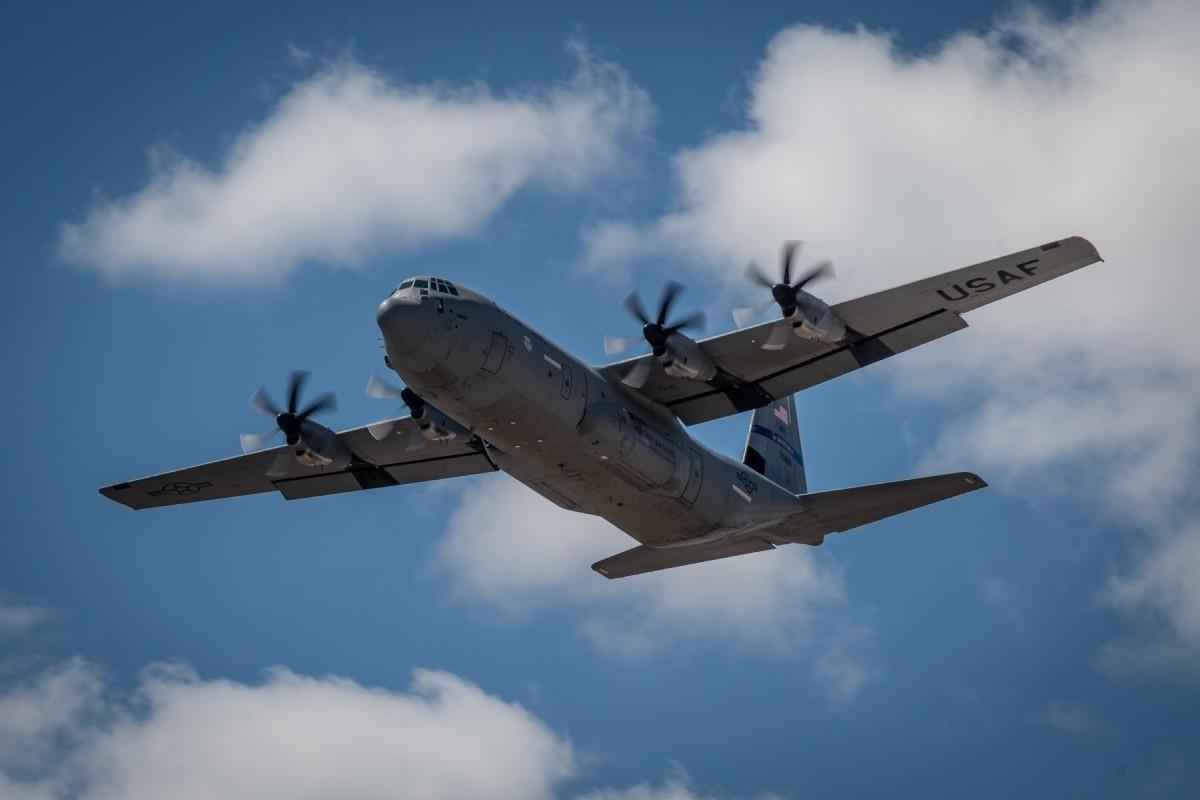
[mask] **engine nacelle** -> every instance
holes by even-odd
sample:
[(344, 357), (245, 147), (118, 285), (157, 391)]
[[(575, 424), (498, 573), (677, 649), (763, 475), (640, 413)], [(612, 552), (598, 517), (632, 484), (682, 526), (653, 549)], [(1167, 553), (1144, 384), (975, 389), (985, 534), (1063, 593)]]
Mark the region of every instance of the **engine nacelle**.
[(309, 419), (305, 419), (300, 425), (300, 438), (294, 443), (288, 442), (287, 447), (298, 463), (308, 467), (324, 467), (334, 469), (343, 469), (348, 467), (353, 459), (352, 453), (335, 432)]
[(679, 455), (675, 443), (669, 438), (652, 429), (646, 422), (622, 407), (611, 404), (595, 404), (588, 407), (579, 430), (585, 441), (585, 449), (606, 467), (631, 484), (658, 494), (677, 496), (681, 494), (687, 481), (690, 464), (687, 458)]
[(830, 306), (818, 298), (801, 290), (798, 294), (794, 311), (786, 317), (792, 326), (794, 332), (797, 336), (829, 343), (836, 343), (845, 340), (847, 336), (847, 328)]
[(656, 353), (656, 357), (667, 374), (677, 377), (687, 378), (701, 382), (708, 382), (717, 376), (718, 368), (712, 360), (693, 339), (675, 332), (668, 339), (669, 347), (665, 348), (661, 354)]
[(411, 416), (418, 424), (422, 436), (429, 441), (450, 441), (461, 435), (465, 435), (469, 432), (456, 422), (430, 406), (422, 403), (411, 411)]

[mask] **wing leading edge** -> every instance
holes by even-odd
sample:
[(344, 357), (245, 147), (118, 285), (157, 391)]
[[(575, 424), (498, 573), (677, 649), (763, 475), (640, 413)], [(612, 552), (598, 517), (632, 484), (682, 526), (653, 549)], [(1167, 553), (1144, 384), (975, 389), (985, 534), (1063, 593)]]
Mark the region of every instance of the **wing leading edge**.
[(491, 472), (496, 469), (482, 447), (469, 441), (429, 442), (414, 451), (405, 449), (416, 423), (409, 416), (396, 421), (393, 434), (381, 442), (375, 441), (365, 426), (340, 432), (339, 436), (356, 457), (348, 469), (332, 470), (306, 467), (292, 460), (285, 473), (276, 477), (266, 475), (285, 448), (279, 447), (238, 456), (101, 488), (100, 494), (136, 510), (275, 491), (289, 500)]
[[(838, 316), (860, 336), (846, 343), (832, 344), (791, 336), (780, 351), (761, 348), (778, 320), (715, 336), (699, 342), (706, 352), (736, 383), (717, 386), (667, 375), (652, 363), (651, 376), (637, 393), (668, 408), (683, 422), (690, 425), (749, 410), (913, 348), (968, 326), (961, 314), (1102, 260), (1096, 248), (1085, 238), (1071, 237), (834, 305)], [(617, 382), (641, 359), (653, 359), (648, 355), (604, 366), (600, 369)]]

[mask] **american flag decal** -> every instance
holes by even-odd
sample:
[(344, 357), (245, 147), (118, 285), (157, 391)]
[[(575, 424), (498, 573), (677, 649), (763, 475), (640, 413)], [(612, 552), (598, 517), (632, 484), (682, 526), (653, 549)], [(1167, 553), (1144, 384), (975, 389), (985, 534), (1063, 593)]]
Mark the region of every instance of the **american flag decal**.
[(789, 414), (786, 405), (778, 405), (773, 411), (774, 416), (785, 425), (789, 424)]

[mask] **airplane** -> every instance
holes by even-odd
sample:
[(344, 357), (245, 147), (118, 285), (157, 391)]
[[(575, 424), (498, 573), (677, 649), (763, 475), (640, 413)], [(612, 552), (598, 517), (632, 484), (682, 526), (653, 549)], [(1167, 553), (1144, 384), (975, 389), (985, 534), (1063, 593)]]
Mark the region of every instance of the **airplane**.
[[(808, 492), (794, 394), (967, 327), (963, 314), (1103, 259), (1085, 238), (1071, 237), (830, 306), (805, 288), (831, 270), (823, 262), (793, 281), (796, 244), (785, 244), (778, 281), (751, 263), (747, 275), (771, 295), (760, 307), (735, 311), (738, 329), (697, 341), (683, 332), (701, 323), (700, 313), (672, 321), (671, 308), (683, 287), (669, 283), (652, 317), (633, 293), (624, 305), (643, 327), (639, 337), (607, 337), (609, 354), (643, 340), (649, 353), (590, 367), (478, 292), (443, 278), (424, 276), (404, 279), (376, 310), (388, 368), (405, 383), (400, 389), (372, 376), (367, 393), (400, 401), (409, 413), (336, 433), (312, 418), (335, 405), (332, 394), (301, 405), (305, 372), (293, 373), (283, 407), (260, 388), (251, 405), (275, 420), (271, 430), (242, 437), (243, 455), (101, 488), (99, 493), (136, 510), (273, 491), (288, 500), (502, 471), (560, 507), (604, 518), (639, 543), (591, 566), (601, 576), (616, 578), (763, 551), (794, 543), (818, 545), (829, 535), (986, 487), (982, 478), (968, 471), (830, 491)], [(691, 438), (686, 426), (752, 410), (745, 450), (739, 462)], [(746, 324), (775, 304), (781, 316), (758, 324)], [(283, 433), (286, 444), (262, 450), (272, 436)]]

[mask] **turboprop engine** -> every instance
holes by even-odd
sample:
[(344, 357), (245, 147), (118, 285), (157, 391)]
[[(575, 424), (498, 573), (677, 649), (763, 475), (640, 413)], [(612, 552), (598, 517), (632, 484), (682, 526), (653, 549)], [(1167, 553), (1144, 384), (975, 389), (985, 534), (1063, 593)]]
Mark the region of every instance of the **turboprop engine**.
[[(620, 337), (606, 336), (604, 342), (605, 353), (611, 355), (620, 353), (643, 340), (650, 345), (652, 354), (667, 374), (707, 383), (718, 375), (718, 367), (697, 342), (684, 334), (684, 330), (703, 327), (705, 316), (702, 312), (695, 312), (673, 322), (668, 322), (671, 306), (685, 287), (671, 280), (664, 288), (655, 318), (651, 318), (643, 308), (635, 291), (625, 299), (625, 309), (643, 325), (641, 335)], [(650, 372), (651, 362), (642, 358), (622, 380), (634, 389), (643, 386)]]
[(275, 426), (257, 434), (243, 434), (240, 442), (245, 453), (259, 449), (280, 432), (284, 435), (287, 449), (278, 456), (266, 473), (273, 478), (289, 473), (292, 460), (306, 467), (328, 467), (342, 469), (349, 466), (353, 459), (353, 455), (336, 433), (310, 419), (315, 414), (336, 408), (336, 397), (331, 393), (326, 393), (303, 409), (299, 408), (300, 393), (309, 373), (295, 370), (289, 378), (287, 409), (282, 409), (275, 404), (262, 387), (251, 396), (250, 403), (253, 408), (275, 419)]
[(830, 343), (836, 343), (844, 340), (847, 336), (847, 328), (830, 306), (820, 299), (802, 290), (796, 294), (794, 308), (790, 316), (784, 316), (791, 324), (794, 333), (799, 336)]
[(602, 403), (589, 406), (579, 428), (585, 442), (585, 449), (606, 467), (631, 484), (657, 494), (676, 496), (681, 495), (687, 482), (690, 465), (687, 457), (680, 453), (674, 441), (650, 427), (646, 422), (619, 405)]
[[(408, 409), (412, 418), (416, 423), (421, 438), (410, 441), (406, 446), (407, 451), (421, 446), (423, 440), (433, 442), (449, 441), (461, 436), (469, 436), (468, 430), (427, 403), (408, 387), (396, 388), (372, 375), (366, 390), (367, 395), (377, 399), (398, 398)], [(381, 441), (391, 435), (397, 420), (388, 420), (383, 422), (367, 426), (370, 433), (376, 440)]]
[(820, 261), (804, 273), (796, 282), (792, 284), (792, 265), (801, 243), (792, 241), (784, 244), (781, 257), (781, 281), (777, 283), (767, 276), (757, 264), (752, 261), (747, 268), (747, 277), (754, 283), (770, 290), (772, 297), (758, 306), (737, 309), (733, 311), (735, 322), (740, 326), (746, 326), (773, 304), (779, 307), (786, 324), (774, 328), (761, 347), (770, 350), (783, 349), (787, 340), (787, 325), (796, 336), (831, 343), (842, 342), (849, 336), (849, 329), (828, 304), (806, 291), (804, 287), (812, 281), (832, 273), (832, 263), (828, 260)]

